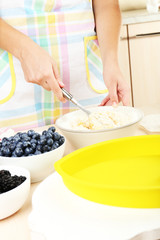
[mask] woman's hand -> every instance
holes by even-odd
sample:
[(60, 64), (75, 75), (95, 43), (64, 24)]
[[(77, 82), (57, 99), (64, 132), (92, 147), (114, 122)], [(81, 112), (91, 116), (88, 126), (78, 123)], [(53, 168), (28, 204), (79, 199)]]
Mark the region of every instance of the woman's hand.
[(41, 86), (45, 89), (49, 91), (53, 91), (57, 97), (60, 101), (64, 102), (66, 101), (62, 93), (61, 88), (65, 85), (61, 82), (60, 77), (56, 63), (50, 55), (42, 48), (31, 39), (27, 36), (22, 33), (11, 26), (2, 19), (0, 17), (0, 48), (4, 49), (12, 54), (20, 60), (26, 81), (28, 82), (37, 84)]
[(118, 65), (119, 64), (109, 62), (104, 66), (103, 73), (104, 81), (106, 85), (109, 92), (109, 93), (106, 98), (104, 98), (100, 105), (100, 106), (111, 105), (115, 106), (119, 103), (122, 102), (124, 106), (126, 106), (130, 105), (130, 89), (122, 74)]
[(64, 85), (61, 81), (57, 65), (53, 58), (49, 55), (47, 51), (46, 51), (29, 38), (26, 38), (26, 41), (25, 46), (23, 43), (23, 48), (21, 49), (21, 53), (19, 58), (24, 74), (26, 81), (30, 83), (34, 83), (39, 85), (43, 87), (45, 89), (49, 91), (53, 91), (57, 97), (60, 101), (64, 102), (66, 101), (63, 95), (60, 87), (64, 87)]

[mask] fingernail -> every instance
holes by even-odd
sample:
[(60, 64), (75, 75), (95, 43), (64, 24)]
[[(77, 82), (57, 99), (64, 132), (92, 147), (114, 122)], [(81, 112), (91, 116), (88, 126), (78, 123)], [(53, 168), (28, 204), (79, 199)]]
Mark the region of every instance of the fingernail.
[(64, 86), (63, 82), (59, 81), (59, 83), (60, 87), (64, 87)]

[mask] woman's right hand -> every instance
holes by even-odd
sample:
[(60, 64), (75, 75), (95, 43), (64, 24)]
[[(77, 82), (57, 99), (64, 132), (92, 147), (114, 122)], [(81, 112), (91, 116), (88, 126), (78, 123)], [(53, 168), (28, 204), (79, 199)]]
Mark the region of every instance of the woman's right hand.
[(45, 89), (49, 91), (53, 91), (54, 93), (60, 101), (65, 102), (66, 102), (66, 100), (63, 96), (61, 89), (64, 85), (61, 81), (59, 73), (56, 62), (54, 60), (49, 54), (49, 53), (42, 48), (37, 44), (29, 38), (25, 37), (25, 41), (22, 45), (20, 52), (19, 57), (26, 81), (30, 83), (34, 83), (39, 85), (43, 87)]

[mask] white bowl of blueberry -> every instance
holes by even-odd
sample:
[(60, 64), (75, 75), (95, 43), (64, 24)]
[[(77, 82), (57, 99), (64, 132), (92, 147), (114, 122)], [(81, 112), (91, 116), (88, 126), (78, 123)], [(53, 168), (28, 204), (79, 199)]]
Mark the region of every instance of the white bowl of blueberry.
[(0, 165), (13, 165), (20, 166), (26, 168), (30, 171), (31, 178), (31, 182), (37, 182), (42, 180), (54, 171), (54, 162), (58, 160), (63, 157), (64, 152), (65, 148), (65, 138), (57, 132), (54, 126), (52, 126), (45, 130), (41, 134), (33, 130), (29, 130), (26, 132), (19, 132), (12, 136), (8, 137), (3, 137), (0, 143)]
[(3, 165), (4, 166), (0, 166), (0, 220), (4, 219), (4, 218), (8, 217), (16, 212), (23, 206), (26, 201), (29, 194), (30, 188), (30, 174), (28, 170), (24, 168), (15, 166), (11, 166)]

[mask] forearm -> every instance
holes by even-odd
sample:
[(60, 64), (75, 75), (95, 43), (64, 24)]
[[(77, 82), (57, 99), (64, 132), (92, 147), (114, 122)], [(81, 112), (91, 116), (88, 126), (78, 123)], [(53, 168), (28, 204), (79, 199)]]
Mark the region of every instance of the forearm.
[(19, 59), (20, 59), (22, 51), (22, 50), (27, 42), (28, 41), (30, 41), (29, 37), (25, 35), (8, 24), (2, 19), (0, 17), (0, 48), (1, 48), (12, 54)]
[(113, 61), (118, 64), (118, 48), (119, 36), (121, 24), (121, 15), (119, 7), (118, 0), (93, 0), (93, 5), (95, 17), (96, 27), (97, 34), (102, 58), (103, 64), (108, 61)]

